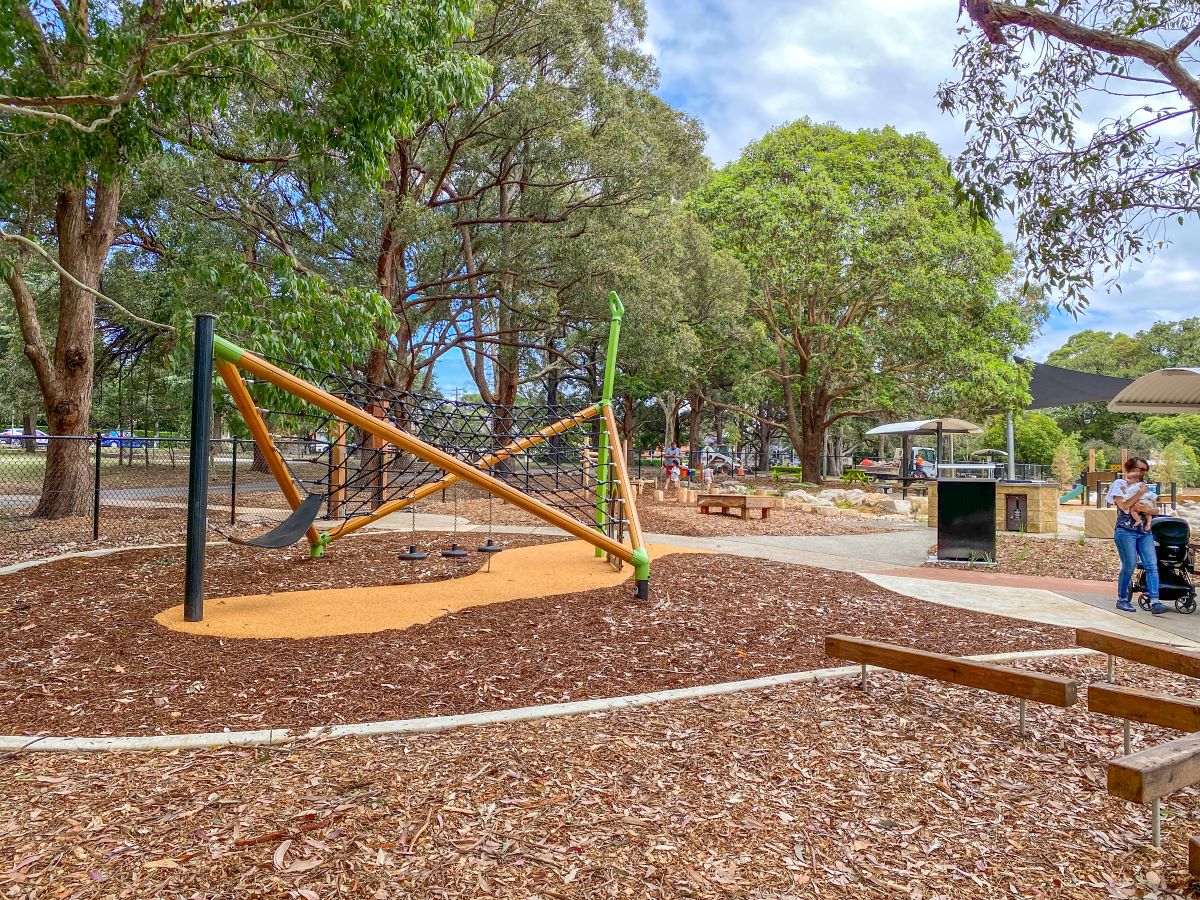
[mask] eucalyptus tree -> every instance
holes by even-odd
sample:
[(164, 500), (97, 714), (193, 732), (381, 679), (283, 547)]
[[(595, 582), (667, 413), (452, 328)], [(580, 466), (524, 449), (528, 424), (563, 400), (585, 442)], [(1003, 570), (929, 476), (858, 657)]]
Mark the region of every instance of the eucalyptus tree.
[(968, 145), (953, 164), (976, 211), (989, 217), (1003, 211), (1014, 216), (1030, 278), (1056, 292), (1065, 307), (1083, 309), (1098, 269), (1114, 280), (1124, 266), (1166, 244), (1170, 225), (1195, 215), (1200, 207), (1200, 148), (1198, 120), (1200, 113), (1200, 5), (1176, 0), (1060, 0), (1054, 4), (961, 0), (972, 26), (964, 29), (969, 39), (955, 53), (960, 79), (940, 86), (941, 108), (966, 117)]
[(778, 128), (750, 146), (692, 197), (692, 206), (717, 237), (747, 267), (752, 287), (748, 312), (766, 342), (759, 376), (779, 386), (784, 418), (777, 423), (801, 455), (806, 478), (818, 475), (826, 430), (841, 419), (901, 408), (917, 393), (937, 391), (945, 404), (984, 398), (998, 409), (1013, 406), (1025, 397), (1024, 372), (1005, 357), (1030, 337), (1030, 319), (1022, 308), (1022, 297), (1000, 292), (1012, 263), (995, 228), (980, 224), (956, 202), (956, 184), (936, 146), (922, 136), (903, 135), (892, 129), (852, 132), (803, 120)]
[[(93, 324), (101, 276), (116, 236), (122, 191), (142, 164), (162, 154), (194, 120), (218, 120), (231, 99), (257, 98), (271, 113), (264, 126), (299, 155), (340, 151), (348, 168), (364, 172), (378, 170), (395, 136), (478, 86), (484, 69), (452, 43), (471, 29), (470, 0), (418, 0), (401, 4), (377, 0), (297, 0), (286, 5), (260, 0), (215, 4), (157, 0), (53, 0), (0, 0), (0, 153), (0, 238), (12, 251), (0, 258), (0, 270), (16, 305), (27, 355), (35, 372), (53, 434), (87, 430), (93, 382)], [(73, 442), (54, 442), (47, 459), (45, 490), (34, 514), (54, 517), (81, 511), (88, 472)], [(54, 267), (60, 278), (53, 317), (40, 316), (25, 274), (35, 254)]]

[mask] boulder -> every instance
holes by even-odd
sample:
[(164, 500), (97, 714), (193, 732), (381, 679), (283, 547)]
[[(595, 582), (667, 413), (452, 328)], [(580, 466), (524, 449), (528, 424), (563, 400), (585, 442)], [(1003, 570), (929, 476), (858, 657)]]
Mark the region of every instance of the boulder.
[(843, 489), (826, 489), (819, 492), (818, 497), (828, 500), (834, 503), (845, 502), (847, 491)]
[(913, 511), (912, 502), (907, 500), (891, 498), (888, 498), (876, 505), (875, 509), (877, 513), (886, 514), (890, 514), (911, 515)]
[(866, 492), (860, 489), (849, 489), (845, 491), (844, 500), (854, 506), (862, 505), (866, 496)]
[(749, 493), (749, 488), (741, 482), (734, 480), (726, 480), (715, 486), (718, 492), (726, 494), (745, 494)]

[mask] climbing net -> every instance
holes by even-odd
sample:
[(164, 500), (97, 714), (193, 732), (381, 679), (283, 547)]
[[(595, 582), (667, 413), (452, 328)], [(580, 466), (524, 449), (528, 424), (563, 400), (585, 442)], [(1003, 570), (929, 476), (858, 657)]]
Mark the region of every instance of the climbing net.
[[(506, 406), (407, 392), (353, 377), (318, 371), (288, 361), (270, 360), (274, 365), (500, 480), (587, 525), (596, 526), (597, 495), (603, 496), (603, 531), (620, 542), (628, 523), (613, 461), (603, 462), (599, 450), (604, 419), (587, 413), (570, 414), (555, 405), (527, 403)], [(290, 436), (275, 441), (275, 448), (294, 481), (305, 491), (327, 496), (329, 517), (347, 519), (369, 515), (399, 499), (414, 497), (423, 487), (445, 481), (447, 472), (431, 462), (404, 451), (271, 384), (247, 379), (250, 391), (274, 434)], [(555, 433), (546, 435), (545, 430), (557, 425)]]

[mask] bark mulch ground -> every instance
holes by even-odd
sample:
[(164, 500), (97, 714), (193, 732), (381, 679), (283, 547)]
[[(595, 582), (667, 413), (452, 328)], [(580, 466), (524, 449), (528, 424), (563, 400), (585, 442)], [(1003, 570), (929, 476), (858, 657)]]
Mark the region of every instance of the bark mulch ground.
[(704, 537), (747, 535), (771, 535), (794, 536), (850, 535), (892, 530), (905, 523), (885, 519), (873, 520), (831, 517), (797, 509), (771, 509), (769, 519), (759, 520), (756, 512), (746, 519), (723, 515), (702, 515), (698, 506), (681, 504), (671, 501), (657, 501), (642, 496), (637, 503), (643, 530), (654, 533)]
[[(0, 890), (18, 897), (459, 898), (773, 898), (971, 900), (987, 898), (1175, 898), (1187, 894), (1186, 837), (1200, 828), (1195, 789), (1176, 792), (1165, 805), (1162, 852), (1149, 847), (1149, 810), (1107, 796), (1104, 767), (1120, 748), (1120, 722), (1088, 714), (1083, 702), (1068, 710), (1030, 704), (1030, 738), (1016, 737), (1014, 702), (998, 695), (881, 673), (866, 696), (848, 679), (619, 712), (460, 730), (439, 735), (318, 742), (281, 747), (172, 754), (19, 755), (0, 762)], [(1036, 667), (1093, 680), (1103, 679), (1103, 657), (1041, 662)], [(1133, 681), (1152, 690), (1177, 690), (1176, 680), (1155, 675)], [(1168, 735), (1135, 726), (1135, 735), (1156, 743)]]
[(93, 542), (93, 521), (91, 515), (50, 520), (15, 517), (0, 518), (0, 567), (72, 552), (144, 544), (182, 542), (186, 531), (186, 519), (183, 510), (157, 510), (103, 506), (101, 516), (101, 540)]
[[(0, 667), (0, 721), (9, 733), (140, 734), (293, 726), (457, 713), (608, 696), (754, 677), (825, 666), (823, 635), (841, 631), (954, 652), (989, 652), (1072, 645), (1071, 631), (930, 604), (886, 591), (857, 576), (736, 557), (700, 555), (667, 556), (654, 564), (651, 603), (634, 601), (630, 586), (476, 607), (401, 631), (304, 640), (230, 640), (179, 634), (153, 624), (152, 615), (179, 602), (183, 551), (133, 551), (96, 560), (62, 562), (0, 578), (0, 615), (7, 641)], [(236, 545), (212, 549), (208, 576), (209, 596), (401, 581), (407, 569), (393, 558), (408, 535), (375, 535), (347, 540), (318, 561), (305, 560), (299, 553), (257, 553)], [(433, 556), (416, 577), (444, 577), (448, 563)], [(448, 535), (424, 536), (421, 543), (442, 546)]]
[[(1110, 540), (1087, 539), (1081, 542), (1078, 538), (1043, 538), (1014, 534), (997, 534), (997, 564), (987, 570), (1001, 573), (1074, 579), (1110, 581), (1115, 580), (1119, 574), (1120, 562), (1114, 543)], [(962, 568), (931, 563), (930, 567), (951, 568)], [(936, 552), (935, 544), (930, 550), (931, 554)]]

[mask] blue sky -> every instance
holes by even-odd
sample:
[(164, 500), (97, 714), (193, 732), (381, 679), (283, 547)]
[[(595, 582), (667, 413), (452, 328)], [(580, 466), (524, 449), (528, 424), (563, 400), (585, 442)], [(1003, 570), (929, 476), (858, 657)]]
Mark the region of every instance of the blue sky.
[[(951, 157), (963, 147), (963, 123), (940, 112), (934, 96), (939, 82), (954, 77), (953, 52), (960, 41), (954, 0), (821, 0), (759, 0), (752, 4), (730, 0), (648, 0), (649, 19), (646, 45), (659, 61), (662, 97), (702, 120), (709, 134), (708, 153), (718, 166), (738, 156), (744, 146), (775, 126), (804, 116), (850, 128), (872, 128), (890, 124), (905, 132), (923, 132)], [(1056, 313), (1028, 350), (1036, 360), (1064, 342), (1071, 333), (1087, 328), (1134, 332), (1158, 320), (1172, 320), (1200, 314), (1200, 227), (1193, 222), (1172, 231), (1173, 245), (1121, 278), (1124, 293), (1095, 290), (1088, 311), (1078, 319)]]
[[(744, 146), (778, 125), (806, 116), (850, 128), (873, 128), (888, 124), (907, 132), (923, 132), (951, 157), (963, 148), (963, 123), (940, 112), (934, 94), (939, 82), (955, 77), (953, 53), (960, 40), (954, 0), (758, 0), (753, 4), (731, 0), (648, 0), (648, 25), (645, 46), (659, 62), (661, 97), (701, 120), (708, 133), (707, 153), (718, 166), (737, 157)], [(1200, 315), (1200, 227), (1191, 222), (1172, 231), (1173, 245), (1122, 277), (1123, 293), (1096, 288), (1089, 309), (1078, 319), (1057, 312), (1026, 352), (1038, 361), (1075, 332), (1086, 328), (1134, 332), (1156, 321)], [(437, 368), (443, 388), (469, 385), (470, 380), (456, 355)]]

